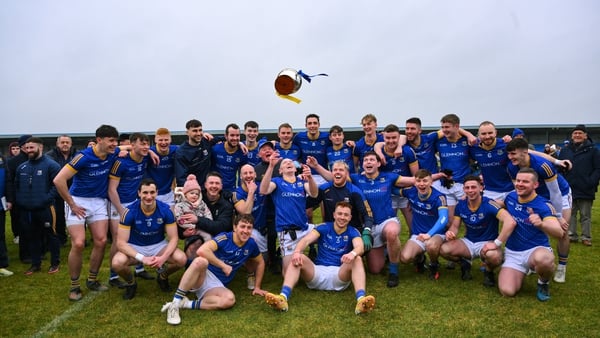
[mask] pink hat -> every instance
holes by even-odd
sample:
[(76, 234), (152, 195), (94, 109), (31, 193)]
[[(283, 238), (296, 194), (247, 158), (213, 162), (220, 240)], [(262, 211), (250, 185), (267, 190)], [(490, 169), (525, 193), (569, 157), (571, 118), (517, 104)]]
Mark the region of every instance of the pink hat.
[(188, 175), (183, 187), (183, 193), (184, 195), (189, 192), (193, 190), (201, 190), (200, 186), (196, 179), (196, 175), (191, 174), (189, 175)]

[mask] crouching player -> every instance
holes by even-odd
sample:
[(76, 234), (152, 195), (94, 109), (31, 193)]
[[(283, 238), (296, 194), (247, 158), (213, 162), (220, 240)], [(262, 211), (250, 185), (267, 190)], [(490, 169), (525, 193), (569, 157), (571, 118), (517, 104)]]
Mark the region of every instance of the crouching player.
[[(246, 267), (251, 266), (251, 270), (255, 268), (256, 280), (252, 294), (264, 296), (265, 291), (261, 290), (261, 286), (265, 264), (256, 242), (251, 237), (254, 221), (253, 217), (249, 214), (242, 214), (235, 217), (232, 232), (222, 233), (202, 245), (197, 251), (198, 256), (192, 262), (181, 278), (179, 285), (172, 301), (163, 305), (161, 312), (167, 311), (167, 323), (174, 325), (180, 324), (181, 320), (179, 313), (179, 308), (213, 310), (233, 308), (235, 302), (235, 294), (226, 287), (233, 279), (239, 268), (247, 262)], [(189, 300), (186, 295), (189, 290), (197, 295), (197, 300)]]
[[(510, 214), (495, 201), (483, 196), (483, 184), (479, 176), (470, 175), (464, 178), (463, 188), (466, 198), (458, 202), (451, 225), (446, 233), (446, 240), (440, 248), (440, 255), (450, 261), (460, 262), (462, 280), (472, 280), (471, 269), (471, 263), (472, 259), (480, 257), (485, 266), (483, 285), (490, 287), (495, 286), (494, 269), (502, 264), (503, 258), (501, 247), (510, 235), (516, 224)], [(457, 235), (461, 222), (465, 224), (466, 230), (464, 238), (457, 240)], [(498, 234), (500, 220), (503, 224), (502, 231)]]
[[(351, 217), (351, 205), (347, 202), (338, 202), (334, 212), (334, 222), (327, 222), (318, 226), (298, 242), (289, 265), (285, 273), (283, 286), (279, 296), (268, 292), (265, 297), (268, 304), (275, 309), (284, 312), (288, 310), (288, 300), (295, 285), (301, 277), (310, 289), (340, 291), (344, 290), (352, 283), (354, 287), (357, 301), (355, 309), (356, 314), (366, 313), (375, 307), (375, 298), (365, 293), (366, 281), (365, 271), (361, 256), (364, 252), (361, 234), (354, 227), (348, 227)], [(318, 239), (318, 253), (314, 263), (302, 252), (308, 245)]]

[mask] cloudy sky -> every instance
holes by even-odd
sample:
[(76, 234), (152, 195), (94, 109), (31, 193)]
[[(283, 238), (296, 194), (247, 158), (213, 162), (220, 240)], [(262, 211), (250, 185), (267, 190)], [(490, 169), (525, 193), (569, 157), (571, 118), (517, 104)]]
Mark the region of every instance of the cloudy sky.
[[(377, 114), (380, 126), (392, 122), (402, 126), (407, 117), (420, 116), (426, 126), (438, 126), (441, 115), (457, 112), (465, 126), (473, 126), (486, 119), (502, 125), (600, 123), (600, 43), (600, 1), (590, 0), (545, 0), (361, 1), (324, 0), (286, 1), (136, 1), (4, 0), (0, 14), (0, 135), (28, 133), (90, 133), (103, 123), (115, 125), (120, 131), (152, 131), (161, 126), (180, 131), (191, 117), (202, 121), (206, 130), (222, 130), (227, 123), (257, 120), (263, 129), (275, 128), (284, 121), (302, 129), (306, 113), (319, 113), (323, 128), (335, 124), (356, 128), (365, 113)], [(280, 69), (291, 67), (309, 73), (329, 73), (329, 77), (315, 78), (312, 83), (304, 83), (295, 96), (303, 100), (299, 105), (275, 96), (273, 82)]]

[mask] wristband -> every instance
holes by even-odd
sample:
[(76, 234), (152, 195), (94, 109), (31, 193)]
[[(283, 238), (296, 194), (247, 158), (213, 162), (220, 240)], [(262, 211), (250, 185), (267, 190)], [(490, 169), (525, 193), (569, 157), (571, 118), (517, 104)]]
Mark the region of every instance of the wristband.
[(356, 252), (352, 251), (349, 253), (352, 254), (354, 257), (355, 258), (358, 256)]
[(364, 230), (369, 230), (367, 231), (371, 232), (371, 228), (367, 227), (364, 227), (363, 231)]
[(556, 159), (553, 161), (553, 164), (558, 165), (560, 165), (561, 161), (562, 160)]
[(501, 240), (497, 239), (496, 240), (495, 238), (494, 243), (497, 247), (501, 247), (503, 243)]
[(136, 252), (135, 259), (141, 263), (144, 261), (142, 260), (146, 257), (144, 255), (138, 252), (137, 254)]

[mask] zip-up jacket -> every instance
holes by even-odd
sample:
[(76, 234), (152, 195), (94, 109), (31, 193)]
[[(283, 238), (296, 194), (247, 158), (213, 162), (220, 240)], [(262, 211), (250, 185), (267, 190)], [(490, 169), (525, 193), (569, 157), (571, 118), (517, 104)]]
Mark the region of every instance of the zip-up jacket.
[(58, 195), (57, 191), (52, 181), (61, 169), (59, 164), (43, 154), (40, 158), (33, 160), (28, 160), (17, 167), (15, 181), (16, 203), (19, 207), (29, 210), (43, 209), (53, 204), (55, 199)]

